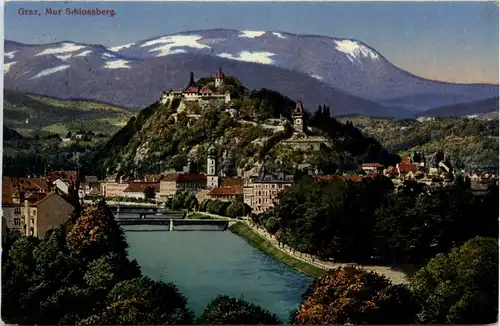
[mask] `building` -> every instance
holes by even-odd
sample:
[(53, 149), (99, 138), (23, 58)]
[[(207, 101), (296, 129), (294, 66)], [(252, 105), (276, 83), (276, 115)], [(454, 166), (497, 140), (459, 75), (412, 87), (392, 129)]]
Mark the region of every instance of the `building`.
[(82, 183), (81, 187), (84, 192), (85, 196), (100, 196), (102, 192), (101, 189), (101, 185), (97, 177), (95, 176), (85, 176), (85, 177)]
[(205, 101), (216, 100), (220, 101), (224, 103), (229, 103), (231, 100), (230, 92), (228, 91), (222, 93), (220, 90), (224, 84), (224, 80), (225, 76), (221, 69), (216, 75), (215, 82), (216, 91), (212, 91), (209, 87), (203, 87), (201, 88), (197, 86), (194, 80), (194, 75), (192, 71), (190, 75), (190, 80), (187, 86), (184, 90), (171, 90), (163, 92), (163, 93), (160, 99), (160, 103), (164, 104), (175, 99), (181, 99), (187, 101)]
[(159, 192), (157, 194), (157, 200), (164, 201), (171, 197), (173, 197), (178, 190), (186, 190), (191, 192), (195, 194), (206, 187), (207, 183), (207, 176), (203, 174), (178, 173), (174, 174), (169, 174), (164, 177), (160, 182)]
[(117, 174), (113, 174), (105, 179), (101, 184), (101, 196), (106, 198), (123, 197), (125, 189), (129, 186), (129, 180)]
[(25, 229), (25, 236), (34, 236), (43, 239), (46, 232), (50, 229), (58, 227), (63, 223), (66, 222), (75, 208), (65, 199), (60, 195), (54, 192), (52, 192), (36, 202), (30, 202), (27, 198), (24, 202), (24, 205), (22, 210), (22, 214), (24, 218), (23, 228)]
[(155, 195), (159, 192), (160, 187), (160, 183), (158, 182), (132, 182), (130, 183), (129, 183), (127, 188), (123, 191), (123, 197), (130, 198), (141, 199), (145, 200), (146, 198), (146, 192), (148, 188), (152, 189)]
[(6, 227), (9, 233), (18, 235), (25, 234), (25, 227), (23, 211), (24, 204), (26, 200), (30, 203), (35, 202), (45, 197), (50, 191), (51, 185), (45, 180), (41, 178), (18, 178), (4, 177), (2, 184), (2, 209)]
[[(246, 203), (250, 202), (249, 206), (251, 207), (253, 213), (257, 214), (262, 213), (271, 209), (274, 207), (274, 203), (279, 192), (293, 184), (294, 180), (294, 175), (283, 170), (279, 169), (272, 171), (262, 167), (257, 177), (251, 182), (252, 188), (252, 192), (250, 200), (244, 198), (244, 202)], [(245, 186), (248, 187), (250, 183)]]
[(69, 194), (69, 190), (71, 186), (71, 185), (69, 182), (62, 179), (56, 179), (56, 180), (52, 182), (52, 183), (56, 189), (60, 191), (64, 194), (67, 195)]
[(379, 163), (363, 163), (362, 166), (363, 171), (364, 171), (367, 173), (379, 173), (383, 171), (383, 165), (382, 165)]
[(215, 200), (230, 201), (235, 199), (239, 199), (244, 200), (244, 193), (243, 191), (244, 187), (244, 183), (243, 178), (237, 177), (235, 178), (223, 178), (221, 186), (210, 190), (207, 195), (209, 199)]

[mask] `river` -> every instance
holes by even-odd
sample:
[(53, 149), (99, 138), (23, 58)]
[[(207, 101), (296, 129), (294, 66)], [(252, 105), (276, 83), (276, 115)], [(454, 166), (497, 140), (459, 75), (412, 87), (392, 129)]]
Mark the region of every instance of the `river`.
[[(129, 246), (130, 259), (136, 259), (140, 265), (144, 275), (156, 280), (174, 283), (187, 298), (189, 306), (197, 317), (202, 313), (206, 305), (218, 295), (223, 294), (243, 299), (267, 309), (280, 317), (284, 322), (288, 322), (290, 313), (300, 305), (301, 296), (313, 280), (280, 263), (253, 247), (244, 240), (229, 231), (166, 231), (164, 226), (137, 225), (139, 226), (123, 226)], [(144, 230), (155, 230), (156, 232)]]

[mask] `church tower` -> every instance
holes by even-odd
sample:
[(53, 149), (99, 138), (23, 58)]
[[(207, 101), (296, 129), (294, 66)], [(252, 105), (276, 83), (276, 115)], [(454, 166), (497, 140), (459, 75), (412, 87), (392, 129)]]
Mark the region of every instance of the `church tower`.
[(217, 156), (215, 148), (211, 145), (208, 150), (207, 163), (207, 188), (211, 189), (212, 188), (217, 188), (219, 185), (219, 178), (217, 174), (216, 161), (216, 156)]
[(297, 101), (295, 109), (292, 114), (293, 122), (293, 127), (295, 132), (300, 132), (298, 133), (304, 132), (304, 122), (303, 115), (304, 111), (303, 110), (303, 106), (301, 101)]
[(221, 68), (219, 68), (219, 72), (216, 74), (215, 83), (215, 87), (218, 88), (222, 87), (224, 83), (224, 77), (225, 77), (224, 73), (223, 73)]

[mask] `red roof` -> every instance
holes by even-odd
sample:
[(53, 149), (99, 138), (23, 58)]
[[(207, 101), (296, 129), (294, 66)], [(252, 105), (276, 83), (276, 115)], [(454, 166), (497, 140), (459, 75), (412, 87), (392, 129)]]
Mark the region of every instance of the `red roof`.
[(225, 187), (243, 187), (244, 183), (244, 181), (242, 178), (238, 177), (234, 178), (222, 178), (222, 186)]
[(407, 173), (411, 172), (415, 173), (417, 170), (417, 165), (415, 164), (400, 163), (397, 167), (398, 167), (400, 173)]
[(175, 182), (180, 174), (178, 173), (174, 173), (176, 174), (169, 174), (165, 175), (161, 181), (168, 182)]
[(128, 187), (123, 191), (126, 192), (134, 192), (141, 193), (143, 192), (149, 187), (153, 188), (155, 192), (159, 192), (159, 183), (147, 182), (133, 182), (128, 185)]
[(243, 188), (241, 187), (221, 187), (219, 188), (215, 188), (211, 190), (208, 194), (210, 196), (234, 196), (243, 195)]
[(220, 78), (223, 79), (225, 75), (223, 74), (225, 73), (219, 72), (217, 73), (216, 74), (216, 78)]
[(205, 86), (206, 87), (203, 87), (200, 91), (201, 94), (211, 94), (214, 92), (211, 89)]
[(198, 87), (189, 87), (186, 91), (186, 93), (198, 93)]
[(294, 111), (292, 115), (302, 115), (303, 113), (303, 106), (301, 101), (298, 101), (296, 104), (296, 106)]
[(206, 175), (202, 174), (180, 174), (176, 180), (177, 183), (191, 183), (189, 182), (196, 183), (206, 183), (207, 177), (206, 179)]
[(60, 179), (67, 182), (72, 182), (70, 181), (76, 182), (77, 176), (77, 172), (75, 171), (67, 171), (61, 170), (59, 171), (53, 171), (48, 173), (47, 175), (47, 179), (51, 182), (56, 181), (54, 180)]

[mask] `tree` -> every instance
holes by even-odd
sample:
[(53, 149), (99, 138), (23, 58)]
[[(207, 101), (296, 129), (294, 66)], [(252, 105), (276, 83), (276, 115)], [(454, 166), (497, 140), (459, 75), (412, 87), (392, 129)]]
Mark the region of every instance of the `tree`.
[(156, 282), (148, 278), (145, 277), (122, 281), (116, 284), (107, 296), (105, 308), (100, 312), (78, 322), (79, 325), (109, 325), (116, 324), (135, 325), (158, 324), (176, 325), (183, 324), (191, 324), (193, 320), (193, 313), (186, 307), (187, 303), (186, 298), (182, 296), (174, 285), (161, 282)]
[(103, 255), (112, 252), (122, 256), (127, 256), (126, 249), (128, 245), (125, 240), (124, 232), (117, 224), (111, 211), (104, 201), (99, 201), (85, 208), (82, 214), (77, 220), (67, 235), (67, 244), (69, 249), (74, 253), (82, 257), (82, 259), (89, 261), (96, 259)]
[(388, 279), (376, 273), (352, 266), (347, 266), (334, 269), (329, 271), (319, 278), (315, 279), (313, 283), (305, 293), (303, 303), (294, 316), (293, 324), (314, 324), (410, 324), (414, 322), (419, 308), (417, 302), (412, 294), (405, 286), (397, 285), (392, 285)]
[(498, 311), (498, 240), (492, 238), (476, 237), (447, 254), (441, 253), (434, 258), (424, 267), (418, 271), (411, 281), (411, 289), (420, 298), (425, 308), (419, 315), (419, 322), (424, 323), (446, 324), (450, 323), (471, 324), (489, 324), (497, 321)]
[(241, 299), (237, 299), (226, 296), (219, 296), (208, 304), (204, 311), (198, 320), (196, 324), (211, 325), (241, 325), (245, 324), (256, 325), (273, 325), (282, 324), (279, 318), (274, 314), (258, 306), (249, 303)]
[(156, 193), (154, 187), (148, 186), (144, 189), (144, 198), (147, 199), (152, 199), (156, 197)]

